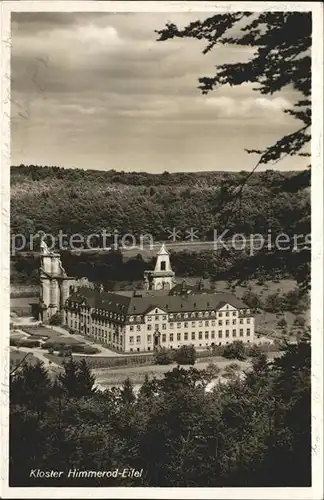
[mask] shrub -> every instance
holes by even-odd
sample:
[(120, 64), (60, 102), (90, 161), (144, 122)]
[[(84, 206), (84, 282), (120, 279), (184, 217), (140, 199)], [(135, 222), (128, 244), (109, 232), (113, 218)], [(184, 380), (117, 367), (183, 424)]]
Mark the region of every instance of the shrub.
[(232, 363), (226, 366), (228, 367), (225, 367), (225, 370), (230, 371), (239, 371), (240, 369), (240, 367), (238, 363)]
[(194, 365), (197, 357), (196, 351), (194, 347), (195, 346), (189, 346), (186, 345), (182, 346), (174, 352), (174, 359), (178, 364), (183, 365)]
[(73, 344), (69, 347), (71, 347), (71, 351), (77, 353), (82, 353), (91, 355), (99, 352), (99, 349), (96, 348), (85, 344)]
[(10, 341), (10, 345), (12, 346), (27, 347), (29, 348), (38, 347), (40, 346), (40, 342), (37, 340), (19, 339), (15, 339), (11, 338)]
[(61, 325), (62, 321), (61, 313), (57, 312), (49, 319), (49, 324), (52, 325), (57, 326)]
[(213, 378), (217, 377), (220, 374), (221, 370), (218, 365), (217, 365), (213, 363), (209, 363), (206, 369), (207, 374)]
[(247, 355), (253, 358), (256, 357), (258, 357), (262, 351), (260, 347), (256, 345), (252, 345), (251, 347), (247, 349)]
[(228, 359), (232, 359), (245, 360), (247, 356), (245, 347), (242, 341), (236, 341), (231, 344), (229, 344), (225, 347), (224, 351), (223, 356)]
[(285, 318), (281, 318), (277, 323), (277, 326), (280, 328), (286, 328), (287, 326), (287, 322)]
[(298, 317), (297, 315), (294, 321), (294, 325), (303, 327), (303, 325), (304, 327), (306, 322), (304, 317), (299, 315)]
[(172, 363), (172, 353), (168, 350), (163, 348), (155, 354), (155, 358), (154, 360), (155, 364), (164, 365), (168, 365)]

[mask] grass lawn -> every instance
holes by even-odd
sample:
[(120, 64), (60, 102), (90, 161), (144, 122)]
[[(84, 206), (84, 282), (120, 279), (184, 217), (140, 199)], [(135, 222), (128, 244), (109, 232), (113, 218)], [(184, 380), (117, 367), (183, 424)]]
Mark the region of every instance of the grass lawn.
[(82, 344), (82, 342), (75, 338), (70, 336), (66, 336), (60, 333), (53, 329), (43, 326), (31, 327), (27, 327), (23, 326), (21, 329), (32, 336), (35, 336), (35, 338), (46, 337), (51, 341), (59, 343), (71, 345), (74, 344)]
[[(121, 385), (128, 376), (133, 384), (143, 384), (146, 374), (150, 379), (154, 377), (158, 379), (164, 378), (164, 374), (175, 369), (178, 364), (174, 363), (169, 365), (156, 365), (132, 367), (125, 367), (118, 369), (113, 368), (109, 369), (98, 369), (93, 371), (97, 382), (101, 387), (106, 388), (113, 385)], [(233, 360), (229, 360), (219, 357), (212, 362), (222, 370), (227, 366), (233, 364)], [(194, 368), (201, 369), (206, 369), (210, 362), (208, 361), (199, 361), (195, 363)], [(250, 361), (234, 361), (239, 365), (240, 370), (247, 369), (250, 365)], [(189, 365), (184, 365), (180, 368), (191, 369)]]
[[(116, 363), (121, 363), (123, 358), (112, 356), (112, 357), (85, 355), (72, 355), (75, 361), (80, 361), (81, 359), (85, 359), (90, 368), (94, 369), (103, 368), (110, 368), (119, 369), (124, 368), (128, 365), (119, 366), (116, 366)], [(50, 360), (57, 364), (61, 364), (68, 358), (65, 358), (56, 354), (48, 354), (45, 350), (43, 355)], [(142, 365), (152, 364), (152, 356), (146, 360), (148, 361), (143, 361)], [(127, 366), (134, 366), (135, 363), (129, 365)]]

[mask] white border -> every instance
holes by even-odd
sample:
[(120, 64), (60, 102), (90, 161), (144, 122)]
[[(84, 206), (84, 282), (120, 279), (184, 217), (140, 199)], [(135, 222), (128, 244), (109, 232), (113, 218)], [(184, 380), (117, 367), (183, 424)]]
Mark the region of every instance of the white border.
[[(0, 341), (2, 366), (1, 375), (1, 441), (2, 447), (1, 460), (2, 498), (79, 498), (91, 496), (95, 498), (177, 498), (268, 499), (323, 499), (323, 287), (323, 46), (323, 5), (319, 2), (212, 2), (118, 1), (97, 2), (93, 1), (6, 1), (1, 3), (1, 50), (0, 54), (1, 66), (1, 154), (0, 158), (1, 196), (1, 223), (0, 230), (1, 252), (0, 281), (1, 289), (0, 297), (1, 331)], [(9, 249), (10, 244), (9, 223), (10, 192), (9, 187), (10, 171), (10, 12), (107, 12), (111, 11), (116, 12), (210, 12), (239, 11), (243, 10), (260, 11), (268, 10), (277, 11), (311, 11), (313, 15), (312, 76), (312, 191), (312, 289), (311, 293), (312, 355), (312, 488), (306, 488), (121, 488), (9, 488), (8, 483), (8, 415), (9, 331)]]

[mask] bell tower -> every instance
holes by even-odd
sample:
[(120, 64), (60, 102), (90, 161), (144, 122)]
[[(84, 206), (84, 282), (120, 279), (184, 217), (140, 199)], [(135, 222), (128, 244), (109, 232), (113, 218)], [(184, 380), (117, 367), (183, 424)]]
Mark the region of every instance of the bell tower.
[(170, 259), (170, 255), (163, 242), (160, 250), (157, 254), (157, 258), (155, 267), (154, 271), (146, 271), (144, 276), (145, 280), (146, 290), (162, 290), (164, 289), (169, 290), (174, 286), (175, 282), (175, 274), (171, 267)]
[(61, 262), (60, 255), (59, 253), (51, 252), (44, 241), (41, 242), (40, 265), (40, 319), (46, 323), (55, 313), (59, 312), (63, 313), (64, 304), (69, 295), (69, 286), (75, 279), (67, 276)]

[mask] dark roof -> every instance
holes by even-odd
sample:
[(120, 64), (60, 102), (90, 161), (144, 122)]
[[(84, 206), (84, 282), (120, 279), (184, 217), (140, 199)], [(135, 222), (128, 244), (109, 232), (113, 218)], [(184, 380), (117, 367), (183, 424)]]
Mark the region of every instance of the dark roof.
[(181, 295), (163, 295), (150, 292), (140, 292), (144, 296), (127, 296), (111, 292), (100, 292), (84, 287), (71, 295), (70, 300), (80, 303), (84, 301), (88, 306), (99, 309), (106, 309), (112, 312), (131, 315), (144, 314), (156, 307), (170, 313), (199, 311), (218, 310), (227, 303), (236, 308), (243, 309), (248, 307), (244, 303), (232, 294), (224, 293), (205, 293)]
[(69, 300), (80, 303), (85, 302), (85, 304), (93, 308), (100, 309), (104, 309), (121, 314), (127, 314), (127, 312), (131, 298), (123, 295), (116, 294), (112, 292), (102, 292), (85, 287), (81, 287), (69, 297)]
[(169, 292), (169, 295), (182, 295), (190, 293), (191, 294), (196, 294), (207, 293), (211, 294), (216, 292), (210, 289), (203, 286), (202, 287), (198, 284), (192, 285), (190, 285), (184, 282), (183, 283), (179, 283), (172, 288)]

